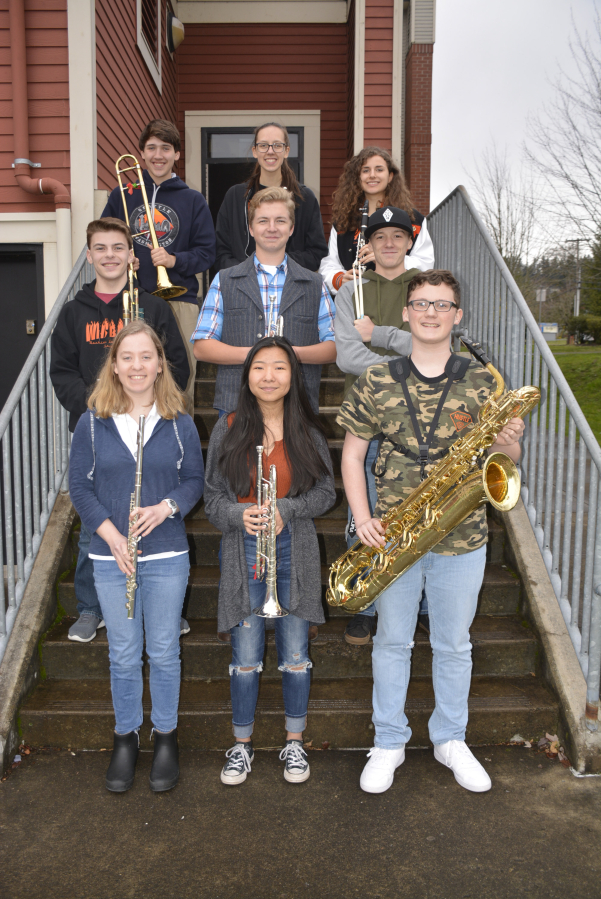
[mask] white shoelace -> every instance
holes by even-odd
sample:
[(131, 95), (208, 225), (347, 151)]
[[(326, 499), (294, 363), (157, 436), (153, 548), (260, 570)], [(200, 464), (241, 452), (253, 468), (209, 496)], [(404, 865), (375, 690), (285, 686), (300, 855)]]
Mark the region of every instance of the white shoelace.
[(456, 759), (475, 768), (481, 767), (480, 764), (471, 752), (464, 741), (452, 740), (446, 754), (446, 762), (447, 766), (451, 767), (453, 760)]
[(304, 768), (307, 763), (306, 755), (299, 743), (289, 743), (281, 751), (279, 757), (280, 760), (286, 760), (288, 768)]
[(235, 768), (236, 771), (240, 772), (243, 770), (250, 773), (251, 769), (250, 756), (248, 751), (243, 745), (237, 744), (225, 753), (228, 760), (227, 768)]
[(370, 759), (370, 766), (373, 768), (389, 768), (391, 764), (391, 755), (389, 754), (395, 750), (388, 750), (381, 747), (372, 747), (366, 756)]

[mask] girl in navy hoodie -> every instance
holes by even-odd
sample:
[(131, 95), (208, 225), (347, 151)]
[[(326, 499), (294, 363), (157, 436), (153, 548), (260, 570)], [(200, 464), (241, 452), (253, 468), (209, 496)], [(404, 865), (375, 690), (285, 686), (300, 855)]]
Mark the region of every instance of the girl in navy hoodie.
[[(142, 721), (142, 656), (144, 635), (150, 664), (151, 719), (154, 733), (154, 755), (150, 778), (152, 791), (170, 790), (178, 781), (177, 717), (180, 683), (180, 618), (189, 572), (188, 546), (183, 518), (203, 495), (204, 471), (199, 436), (192, 419), (183, 412), (183, 398), (172, 377), (160, 340), (147, 323), (136, 321), (128, 325), (116, 336), (89, 400), (89, 411), (79, 419), (73, 438), (70, 465), (70, 496), (81, 519), (93, 534), (90, 547), (96, 589), (106, 625), (109, 645), (112, 696), (116, 720), (113, 754), (106, 778), (107, 789), (120, 793), (132, 787)], [(134, 533), (138, 538), (137, 586), (133, 620), (128, 620), (126, 606), (126, 577), (133, 571), (127, 540), (130, 519), (138, 515)], [(130, 513), (130, 500), (135, 478), (139, 415), (145, 415), (141, 506)]]

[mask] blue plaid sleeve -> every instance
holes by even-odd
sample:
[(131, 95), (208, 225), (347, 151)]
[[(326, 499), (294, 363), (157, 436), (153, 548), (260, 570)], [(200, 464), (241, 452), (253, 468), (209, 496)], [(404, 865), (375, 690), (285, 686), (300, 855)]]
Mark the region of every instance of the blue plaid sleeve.
[(335, 340), (334, 328), (335, 308), (331, 297), (325, 282), (322, 286), (318, 319), (319, 339), (320, 342)]
[(219, 272), (215, 277), (208, 291), (202, 306), (197, 323), (196, 328), (190, 339), (191, 343), (199, 339), (213, 339), (220, 340), (222, 332), (223, 320), (222, 297), (220, 287)]

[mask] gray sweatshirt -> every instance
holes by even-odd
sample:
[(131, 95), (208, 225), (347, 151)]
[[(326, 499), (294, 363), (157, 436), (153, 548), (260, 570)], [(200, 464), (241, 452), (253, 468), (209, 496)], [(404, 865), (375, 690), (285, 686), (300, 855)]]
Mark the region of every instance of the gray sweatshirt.
[[(360, 375), (370, 366), (390, 361), (400, 355), (409, 355), (412, 348), (411, 334), (392, 326), (374, 326), (371, 342), (373, 345), (391, 351), (391, 355), (381, 355), (373, 352), (364, 344), (358, 331), (354, 325), (356, 316), (354, 302), (354, 289), (353, 282), (345, 282), (336, 295), (335, 338), (337, 354), (337, 366), (347, 374)], [(367, 284), (365, 278), (362, 283)]]

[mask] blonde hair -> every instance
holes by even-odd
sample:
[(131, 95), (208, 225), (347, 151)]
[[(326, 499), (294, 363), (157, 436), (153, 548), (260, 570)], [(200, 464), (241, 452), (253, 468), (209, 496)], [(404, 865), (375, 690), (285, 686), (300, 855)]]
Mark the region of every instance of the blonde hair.
[(284, 188), (280, 187), (270, 187), (259, 191), (251, 198), (248, 207), (248, 219), (249, 225), (252, 225), (256, 213), (260, 205), (264, 203), (281, 202), (286, 206), (293, 227), (295, 223), (295, 204), (293, 194)]
[(95, 411), (99, 418), (108, 418), (113, 414), (122, 414), (128, 412), (132, 406), (131, 398), (126, 394), (122, 384), (114, 370), (118, 352), (125, 338), (138, 334), (146, 334), (152, 342), (157, 352), (161, 368), (154, 385), (154, 398), (159, 415), (165, 419), (172, 419), (185, 410), (183, 396), (173, 377), (161, 342), (155, 331), (144, 321), (136, 320), (123, 327), (114, 338), (88, 401), (88, 408)]

